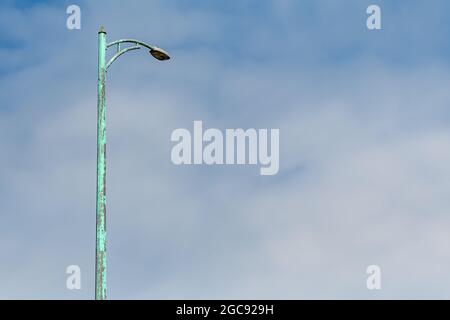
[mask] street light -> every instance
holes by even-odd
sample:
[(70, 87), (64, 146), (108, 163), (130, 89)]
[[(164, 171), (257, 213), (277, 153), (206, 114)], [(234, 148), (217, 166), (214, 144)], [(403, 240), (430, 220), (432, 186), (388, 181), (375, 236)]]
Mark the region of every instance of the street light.
[[(140, 41), (132, 39), (122, 39), (107, 44), (106, 39), (106, 32), (102, 26), (98, 33), (98, 91), (97, 110), (98, 114), (97, 127), (97, 185), (96, 208), (96, 262), (95, 297), (98, 301), (106, 299), (106, 290), (107, 286), (106, 279), (106, 161), (106, 117), (105, 94), (105, 89), (106, 71), (117, 58), (129, 51), (139, 49), (142, 47), (149, 49), (149, 53), (158, 60), (162, 61), (170, 59), (169, 55), (163, 50)], [(117, 51), (106, 64), (106, 50), (112, 46), (117, 46)], [(132, 45), (121, 49), (121, 44), (125, 44)]]

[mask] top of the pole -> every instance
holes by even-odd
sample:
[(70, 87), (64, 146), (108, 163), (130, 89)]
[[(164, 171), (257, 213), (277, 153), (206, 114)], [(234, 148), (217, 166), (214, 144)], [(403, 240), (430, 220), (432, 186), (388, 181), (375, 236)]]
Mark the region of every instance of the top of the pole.
[(98, 32), (99, 34), (102, 33), (106, 34), (106, 32), (104, 28), (104, 26), (101, 26)]

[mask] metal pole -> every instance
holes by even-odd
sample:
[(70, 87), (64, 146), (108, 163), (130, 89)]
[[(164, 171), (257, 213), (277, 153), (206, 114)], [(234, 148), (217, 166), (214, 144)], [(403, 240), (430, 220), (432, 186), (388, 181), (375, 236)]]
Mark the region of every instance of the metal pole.
[(96, 300), (102, 300), (106, 299), (106, 290), (107, 286), (106, 279), (106, 116), (105, 93), (106, 61), (106, 32), (102, 26), (98, 33), (98, 81), (97, 120), (97, 184), (96, 207), (96, 267), (95, 296)]

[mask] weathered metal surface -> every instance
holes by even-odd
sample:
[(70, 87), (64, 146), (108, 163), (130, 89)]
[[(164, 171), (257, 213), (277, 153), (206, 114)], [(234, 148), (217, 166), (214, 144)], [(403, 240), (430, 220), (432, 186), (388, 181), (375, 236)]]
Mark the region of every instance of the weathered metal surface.
[(102, 26), (98, 33), (98, 86), (97, 115), (97, 183), (96, 218), (96, 280), (95, 284), (96, 290), (95, 297), (98, 301), (106, 299), (106, 224), (106, 115), (105, 94), (106, 60), (106, 33)]
[[(144, 47), (148, 48), (153, 56), (159, 60), (166, 60), (170, 58), (167, 53), (161, 49), (149, 45), (140, 41), (132, 39), (123, 39), (107, 44), (106, 39), (106, 32), (102, 26), (98, 33), (98, 74), (97, 127), (97, 182), (96, 217), (96, 256), (95, 297), (98, 301), (106, 299), (107, 284), (106, 279), (107, 264), (106, 255), (106, 115), (105, 92), (106, 71), (109, 66), (120, 56), (126, 52)], [(106, 64), (106, 49), (117, 44), (117, 52)], [(121, 43), (131, 43), (135, 45), (121, 50)]]

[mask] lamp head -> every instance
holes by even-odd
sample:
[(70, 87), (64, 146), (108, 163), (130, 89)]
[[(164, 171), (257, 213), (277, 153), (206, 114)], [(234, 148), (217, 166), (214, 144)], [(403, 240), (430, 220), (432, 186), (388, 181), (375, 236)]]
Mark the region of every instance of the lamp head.
[(171, 59), (170, 58), (170, 57), (167, 52), (166, 52), (162, 49), (157, 47), (153, 47), (149, 52), (152, 56), (158, 60), (162, 61)]

